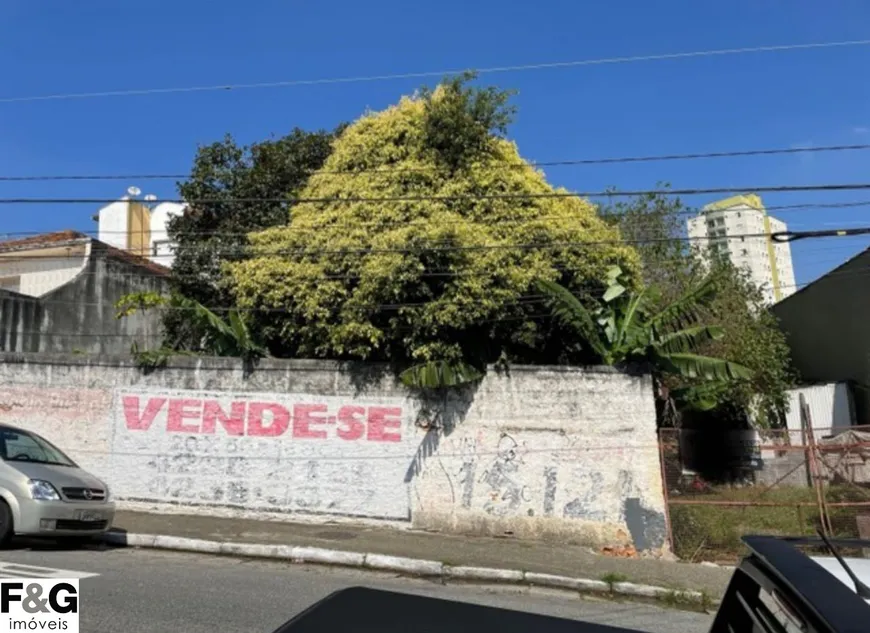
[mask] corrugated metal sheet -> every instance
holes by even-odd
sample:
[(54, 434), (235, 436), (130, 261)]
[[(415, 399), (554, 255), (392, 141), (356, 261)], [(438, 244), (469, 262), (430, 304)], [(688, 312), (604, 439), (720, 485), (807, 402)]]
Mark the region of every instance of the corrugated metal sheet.
[(800, 408), (800, 394), (804, 396), (809, 409), (816, 439), (829, 435), (834, 431), (856, 425), (851, 389), (846, 382), (839, 382), (798, 388), (788, 392), (790, 406), (786, 419), (787, 426), (792, 436), (792, 443), (800, 442), (802, 428)]

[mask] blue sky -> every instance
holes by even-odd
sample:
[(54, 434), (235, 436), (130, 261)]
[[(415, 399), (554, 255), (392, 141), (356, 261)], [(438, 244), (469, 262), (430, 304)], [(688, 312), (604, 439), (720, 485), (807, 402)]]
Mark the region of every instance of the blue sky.
[[(870, 39), (870, 4), (864, 0), (841, 0), (823, 5), (816, 0), (734, 0), (724, 3), (677, 0), (546, 1), (446, 0), (437, 3), (274, 0), (190, 0), (135, 2), (92, 0), (85, 2), (4, 0), (0, 5), (0, 99), (49, 94), (393, 74), (769, 45)], [(544, 160), (839, 144), (870, 143), (870, 46), (618, 64), (483, 75), (483, 81), (518, 90), (519, 114), (511, 132), (526, 159)], [(229, 132), (245, 143), (292, 129), (328, 127), (390, 104), (428, 80), (410, 79), (241, 91), (0, 103), (0, 175), (187, 172), (196, 148)], [(870, 151), (829, 154), (550, 168), (552, 182), (578, 190), (651, 188), (664, 179), (676, 188), (857, 182), (870, 181)], [(0, 207), (0, 234), (67, 229), (94, 230), (93, 207), (77, 205)], [(100, 182), (0, 183), (0, 197), (116, 197), (132, 184), (161, 197), (175, 197), (174, 182)], [(793, 247), (798, 284), (809, 282), (870, 244), (866, 238), (803, 241)], [(798, 230), (869, 224), (868, 208), (772, 212)], [(870, 200), (870, 192), (767, 194), (767, 206)], [(714, 197), (691, 197), (699, 206)]]

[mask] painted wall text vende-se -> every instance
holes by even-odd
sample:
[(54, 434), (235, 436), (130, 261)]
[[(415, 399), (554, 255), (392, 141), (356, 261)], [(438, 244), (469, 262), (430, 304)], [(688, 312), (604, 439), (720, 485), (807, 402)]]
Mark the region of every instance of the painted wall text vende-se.
[(402, 408), (396, 407), (345, 405), (331, 411), (326, 403), (300, 403), (288, 407), (275, 402), (242, 400), (233, 401), (227, 406), (214, 399), (147, 397), (126, 394), (122, 399), (126, 428), (132, 431), (148, 431), (156, 419), (165, 417), (165, 431), (189, 434), (212, 434), (220, 432), (233, 436), (277, 437), (288, 435), (297, 439), (322, 439), (337, 438), (348, 441), (401, 442)]

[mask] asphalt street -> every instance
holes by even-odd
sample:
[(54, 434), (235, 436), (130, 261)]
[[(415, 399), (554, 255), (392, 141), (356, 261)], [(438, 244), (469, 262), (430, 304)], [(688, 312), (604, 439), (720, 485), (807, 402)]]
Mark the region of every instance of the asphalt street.
[(515, 588), (489, 588), (464, 585), (446, 585), (388, 575), (320, 567), (310, 567), (282, 563), (133, 549), (109, 549), (59, 550), (48, 544), (19, 544), (0, 552), (0, 576), (11, 565), (26, 565), (74, 572), (80, 578), (82, 597), (81, 629), (82, 633), (165, 633), (169, 632), (190, 633), (270, 633), (299, 612), (334, 591), (351, 586), (366, 586), (482, 604), (638, 629), (652, 633), (706, 633), (712, 621), (710, 616), (634, 603), (623, 603), (574, 597), (567, 594)]

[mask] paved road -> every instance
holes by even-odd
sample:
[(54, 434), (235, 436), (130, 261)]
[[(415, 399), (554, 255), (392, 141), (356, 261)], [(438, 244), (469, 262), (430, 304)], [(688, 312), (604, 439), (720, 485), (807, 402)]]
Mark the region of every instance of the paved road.
[(706, 633), (712, 620), (709, 616), (636, 604), (576, 598), (569, 595), (522, 589), (449, 586), (373, 573), (148, 550), (116, 549), (58, 550), (47, 545), (25, 544), (0, 552), (0, 572), (5, 564), (28, 565), (75, 571), (80, 578), (83, 610), (80, 622), (82, 633), (166, 633), (170, 631), (182, 633), (268, 633), (317, 600), (340, 588), (363, 585), (459, 600), (634, 628), (652, 633)]

